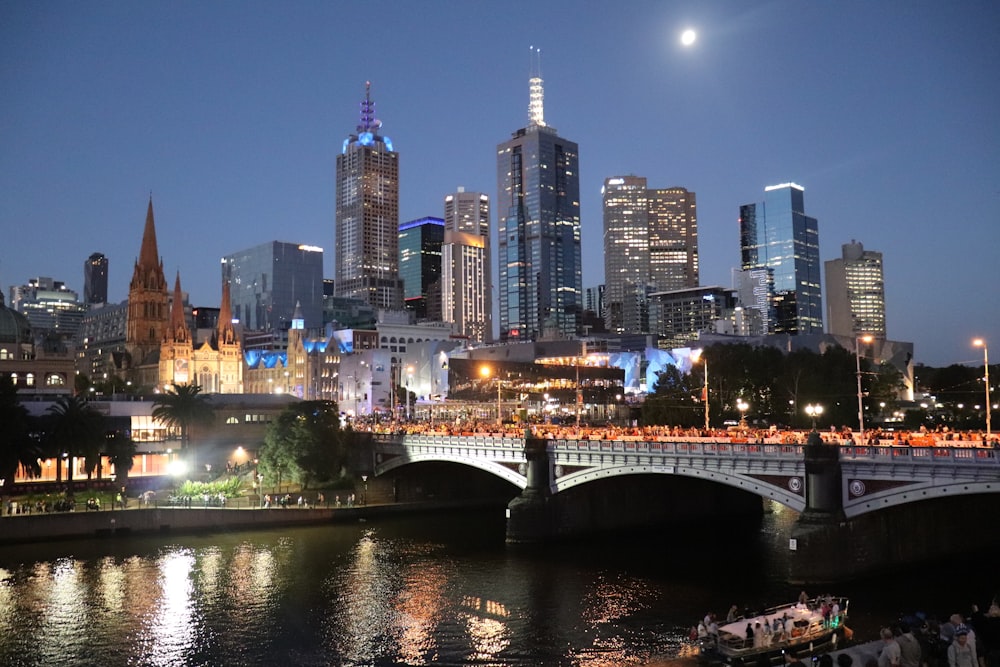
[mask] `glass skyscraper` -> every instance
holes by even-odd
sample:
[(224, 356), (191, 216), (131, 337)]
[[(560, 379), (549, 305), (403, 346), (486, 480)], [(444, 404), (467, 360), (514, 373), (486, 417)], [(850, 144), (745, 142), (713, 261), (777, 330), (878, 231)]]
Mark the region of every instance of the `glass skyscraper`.
[(418, 320), (441, 321), (440, 304), (441, 277), (442, 267), (442, 246), (444, 238), (444, 220), (436, 217), (425, 217), (401, 224), (399, 228), (399, 250), (400, 254), (399, 271), (403, 283), (405, 308), (415, 313)]
[(361, 120), (356, 132), (344, 140), (341, 154), (337, 156), (336, 170), (335, 269), (335, 296), (361, 299), (376, 309), (399, 310), (402, 306), (403, 288), (399, 274), (399, 158), (389, 138), (380, 134), (382, 122), (375, 118), (375, 104), (370, 98), (370, 81), (360, 108)]
[(498, 194), (496, 206), (498, 219), (498, 259), (499, 337), (501, 341), (535, 340), (545, 336), (572, 338), (577, 334), (582, 307), (582, 286), (578, 144), (561, 137), (544, 122), (542, 83), (540, 75), (530, 78), (529, 125), (513, 133), (512, 138), (497, 147)]
[(311, 329), (323, 327), (323, 250), (319, 247), (273, 241), (222, 257), (222, 273), (224, 281), (229, 281), (232, 313), (245, 329), (251, 331), (282, 331), (290, 326), (297, 303), (301, 303), (305, 328)]
[(771, 270), (773, 281), (773, 330), (768, 332), (798, 334), (823, 333), (822, 299), (817, 219), (805, 214), (803, 188), (793, 182), (765, 187), (765, 201), (741, 206), (739, 215), (742, 270), (767, 268)]
[(107, 303), (108, 287), (108, 259), (101, 253), (92, 253), (84, 263), (84, 303), (88, 305)]

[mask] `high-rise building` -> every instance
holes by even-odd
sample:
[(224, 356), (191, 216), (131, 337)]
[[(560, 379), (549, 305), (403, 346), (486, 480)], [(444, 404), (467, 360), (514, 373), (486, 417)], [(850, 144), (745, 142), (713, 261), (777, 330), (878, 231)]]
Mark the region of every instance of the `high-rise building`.
[(87, 306), (107, 303), (108, 287), (108, 259), (101, 253), (92, 253), (84, 263), (84, 302)]
[(405, 308), (413, 312), (418, 320), (441, 321), (441, 300), (442, 246), (444, 238), (444, 219), (435, 217), (425, 217), (403, 223), (399, 227), (399, 275), (403, 282)]
[(862, 243), (853, 240), (848, 244), (842, 245), (842, 258), (825, 261), (826, 296), (829, 334), (855, 337), (867, 333), (881, 339), (886, 338), (884, 278), (882, 253), (865, 250)]
[(87, 307), (78, 302), (78, 294), (60, 281), (56, 281), (49, 277), (38, 277), (29, 280), (27, 285), (12, 286), (10, 292), (12, 308), (27, 317), (35, 335), (55, 335), (64, 339), (70, 339), (77, 334)]
[(774, 327), (770, 333), (806, 334), (823, 332), (822, 302), (817, 220), (805, 214), (803, 188), (794, 182), (765, 187), (765, 201), (741, 206), (739, 215), (742, 270), (765, 268), (772, 269)]
[(649, 294), (696, 287), (699, 281), (696, 206), (694, 193), (682, 188), (648, 189), (646, 177), (630, 176), (606, 178), (603, 188), (604, 249), (606, 290), (605, 295), (605, 323), (612, 332), (651, 333), (649, 313)]
[(366, 85), (365, 99), (361, 103), (361, 120), (356, 132), (344, 140), (341, 154), (337, 156), (336, 170), (335, 269), (335, 296), (361, 298), (374, 308), (397, 310), (402, 307), (403, 286), (399, 274), (399, 157), (389, 138), (380, 134), (382, 123), (375, 118), (375, 106), (370, 95), (370, 81)]
[(492, 338), (492, 290), (489, 235), (490, 207), (488, 194), (476, 192), (467, 192), (460, 186), (456, 192), (445, 196), (445, 229), (442, 250), (442, 321), (453, 323), (455, 333), (477, 342), (489, 342)]
[(496, 204), (498, 220), (498, 263), (499, 335), (501, 341), (529, 341), (551, 336), (569, 338), (577, 335), (582, 306), (582, 281), (578, 144), (560, 137), (544, 120), (542, 77), (537, 74), (530, 77), (529, 123), (497, 148), (498, 195)]
[(306, 328), (320, 328), (323, 324), (323, 249), (315, 246), (276, 241), (272, 241), (222, 257), (222, 279), (228, 283), (233, 315), (245, 330), (268, 332), (285, 330), (290, 326), (297, 302), (301, 302)]

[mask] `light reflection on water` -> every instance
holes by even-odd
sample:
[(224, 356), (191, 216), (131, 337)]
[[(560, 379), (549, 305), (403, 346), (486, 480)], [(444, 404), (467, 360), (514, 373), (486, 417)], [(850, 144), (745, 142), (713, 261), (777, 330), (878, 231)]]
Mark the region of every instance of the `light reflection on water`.
[[(794, 592), (780, 583), (784, 528), (795, 517), (780, 512), (764, 516), (764, 525), (711, 542), (710, 536), (668, 533), (524, 550), (504, 546), (502, 520), (480, 516), (415, 517), (382, 523), (184, 537), (154, 537), (44, 544), (0, 549), (0, 665), (24, 666), (325, 665), (552, 665), (582, 667), (649, 664), (662, 656), (673, 657), (684, 643), (687, 627), (709, 609), (726, 609), (731, 602), (781, 602)], [(915, 609), (904, 600), (909, 582), (901, 577), (858, 587), (858, 597), (904, 593), (903, 612)], [(873, 613), (870, 598), (859, 603)]]

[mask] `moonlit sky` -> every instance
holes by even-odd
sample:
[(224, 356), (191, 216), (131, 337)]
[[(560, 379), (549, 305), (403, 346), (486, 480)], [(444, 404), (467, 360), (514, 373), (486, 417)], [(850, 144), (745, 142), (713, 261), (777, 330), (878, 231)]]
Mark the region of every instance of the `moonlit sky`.
[[(603, 283), (601, 185), (605, 176), (646, 175), (651, 187), (685, 186), (698, 194), (701, 284), (731, 286), (730, 271), (739, 264), (738, 206), (762, 199), (765, 185), (794, 181), (804, 186), (807, 213), (818, 218), (822, 261), (836, 258), (852, 238), (884, 254), (889, 338), (915, 342), (917, 361), (933, 365), (982, 361), (970, 339), (982, 335), (1000, 352), (1000, 39), (1000, 2), (986, 1), (691, 2), (461, 1), (330, 2), (8, 2), (0, 7), (0, 285), (9, 298), (9, 286), (47, 275), (82, 293), (84, 259), (98, 251), (110, 258), (109, 301), (123, 300), (139, 250), (148, 196), (153, 193), (160, 255), (170, 284), (178, 270), (194, 305), (219, 306), (221, 256), (275, 239), (324, 247), (326, 276), (333, 276), (334, 162), (343, 140), (356, 127), (365, 81), (370, 79), (378, 117), (401, 156), (401, 221), (443, 213), (443, 197), (460, 185), (496, 196), (496, 145), (527, 124), (529, 46), (541, 47), (546, 122), (580, 146), (584, 287)], [(679, 37), (686, 27), (697, 30), (697, 42), (682, 48)]]

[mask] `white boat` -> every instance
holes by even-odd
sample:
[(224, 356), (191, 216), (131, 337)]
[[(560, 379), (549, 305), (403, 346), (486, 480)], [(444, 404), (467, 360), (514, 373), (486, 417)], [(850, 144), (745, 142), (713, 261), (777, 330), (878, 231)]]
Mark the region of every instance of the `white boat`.
[[(846, 597), (825, 596), (813, 600), (782, 605), (720, 625), (717, 635), (710, 633), (700, 639), (702, 655), (711, 660), (730, 664), (741, 662), (749, 667), (763, 663), (762, 657), (772, 664), (784, 663), (786, 654), (794, 654), (800, 658), (833, 650), (852, 632), (846, 627), (849, 601)], [(766, 633), (762, 631), (765, 624), (772, 629), (778, 626), (779, 632)]]

